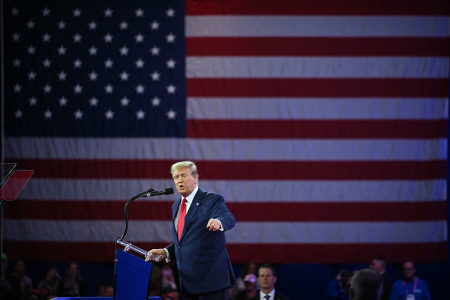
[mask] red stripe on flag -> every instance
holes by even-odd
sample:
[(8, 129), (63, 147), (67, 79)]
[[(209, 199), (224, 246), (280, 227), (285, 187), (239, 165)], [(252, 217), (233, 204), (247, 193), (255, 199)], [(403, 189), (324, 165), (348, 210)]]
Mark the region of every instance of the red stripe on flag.
[(450, 40), (447, 38), (406, 38), (397, 37), (391, 38), (387, 37), (379, 38), (375, 37), (367, 38), (335, 38), (331, 37), (323, 38), (315, 38), (263, 37), (265, 38), (253, 37), (215, 37), (211, 38), (195, 37), (186, 38), (186, 50), (188, 56), (297, 56), (325, 56), (329, 57), (336, 56), (413, 56), (426, 57), (430, 56), (439, 57), (447, 57), (450, 50)]
[(441, 98), (448, 97), (448, 78), (438, 79), (378, 78), (371, 78), (363, 79), (359, 78), (345, 79), (286, 79), (274, 78), (266, 79), (256, 78), (252, 79), (246, 78), (187, 78), (187, 95), (190, 97), (341, 97), (437, 97)]
[[(265, 203), (257, 202), (227, 202), (227, 206), (238, 222), (255, 222), (259, 221), (278, 222), (325, 222), (378, 221), (431, 221), (446, 220), (446, 201), (410, 202), (345, 202), (337, 203), (324, 201), (320, 203), (276, 202)], [(14, 219), (57, 220), (124, 220), (124, 206), (127, 199), (123, 201), (52, 201), (20, 200), (9, 206), (5, 213), (5, 218)], [(129, 220), (158, 221), (172, 221), (172, 202), (163, 201), (141, 202), (134, 201), (128, 208)]]
[(213, 138), (264, 139), (375, 139), (404, 138), (411, 139), (424, 139), (447, 138), (447, 119), (437, 120), (208, 120), (192, 119), (187, 121), (187, 136), (191, 138)]
[[(403, 244), (399, 243), (385, 244), (256, 244), (226, 244), (232, 264), (241, 264), (252, 261), (276, 264), (293, 263), (315, 263), (338, 264), (351, 262), (356, 263), (368, 263), (373, 257), (382, 256), (391, 263), (401, 263), (405, 258), (404, 254), (408, 252), (408, 258), (423, 263), (447, 261), (447, 242), (438, 242), (434, 243), (413, 243)], [(114, 242), (49, 242), (4, 241), (4, 252), (13, 260), (27, 258), (27, 261), (51, 261), (104, 262), (114, 262), (115, 251)], [(168, 243), (135, 243), (137, 247), (147, 250), (166, 247)]]
[[(442, 179), (446, 178), (447, 165), (446, 160), (432, 160), (428, 161), (196, 161), (202, 177), (211, 180), (377, 180)], [(16, 162), (21, 168), (35, 170), (33, 178), (55, 178), (103, 179), (168, 178), (167, 172), (174, 161), (134, 160), (80, 160), (22, 159), (15, 159), (8, 162)]]
[(325, 0), (312, 1), (283, 0), (282, 2), (270, 0), (222, 1), (214, 1), (186, 0), (186, 14), (189, 15), (364, 15), (450, 15), (450, 10), (448, 1), (438, 0), (430, 2), (418, 0), (378, 1), (366, 1), (352, 0), (343, 1)]

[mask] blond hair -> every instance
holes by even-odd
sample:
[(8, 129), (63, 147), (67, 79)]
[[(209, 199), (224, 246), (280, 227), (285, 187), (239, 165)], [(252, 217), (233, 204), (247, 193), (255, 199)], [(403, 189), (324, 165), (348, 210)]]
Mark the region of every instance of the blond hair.
[(198, 179), (199, 175), (197, 171), (197, 168), (194, 162), (190, 161), (183, 161), (175, 163), (171, 167), (171, 171), (172, 177), (175, 170), (183, 168), (189, 168), (191, 171), (192, 176), (197, 177)]

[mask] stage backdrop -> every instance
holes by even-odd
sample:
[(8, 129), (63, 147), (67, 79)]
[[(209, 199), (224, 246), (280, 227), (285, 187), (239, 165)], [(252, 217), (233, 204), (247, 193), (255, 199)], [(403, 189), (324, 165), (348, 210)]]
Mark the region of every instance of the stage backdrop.
[[(233, 264), (254, 260), (273, 263), (365, 263), (375, 256), (383, 256), (390, 262), (399, 262), (408, 257), (421, 263), (447, 260), (446, 174), (449, 71), (449, 1), (337, 1), (333, 0), (161, 1), (44, 1), (4, 0), (5, 97), (5, 162), (16, 162), (19, 168), (36, 170), (33, 177), (17, 201), (5, 205), (4, 250), (12, 257), (27, 260), (113, 262), (115, 240), (124, 229), (124, 203), (131, 197), (150, 188), (174, 187), (169, 170), (173, 162), (189, 159), (198, 163), (201, 188), (223, 194), (238, 223), (227, 235), (228, 248)], [(176, 195), (135, 200), (130, 206), (130, 222), (127, 240), (145, 249), (165, 246), (172, 240), (171, 207)]]

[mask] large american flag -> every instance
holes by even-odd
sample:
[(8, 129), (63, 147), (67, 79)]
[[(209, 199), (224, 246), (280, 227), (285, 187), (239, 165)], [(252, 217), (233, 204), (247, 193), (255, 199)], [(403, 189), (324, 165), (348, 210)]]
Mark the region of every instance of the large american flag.
[[(123, 232), (125, 200), (152, 187), (157, 190), (173, 186), (169, 170), (173, 162), (189, 159), (198, 163), (201, 188), (222, 194), (238, 223), (227, 235), (227, 245), (233, 264), (253, 260), (272, 263), (323, 263), (368, 262), (373, 256), (383, 256), (392, 263), (408, 258), (424, 263), (447, 260), (446, 174), (449, 73), (449, 1), (337, 1), (333, 0), (159, 1), (44, 1), (4, 0), (5, 162), (16, 162), (19, 168), (36, 170), (34, 175), (15, 203), (6, 204), (3, 246), (9, 255), (27, 260), (112, 262), (114, 257), (114, 240)], [(136, 199), (129, 207), (130, 226), (125, 240), (145, 249), (166, 246), (171, 240), (171, 208), (175, 195)]]

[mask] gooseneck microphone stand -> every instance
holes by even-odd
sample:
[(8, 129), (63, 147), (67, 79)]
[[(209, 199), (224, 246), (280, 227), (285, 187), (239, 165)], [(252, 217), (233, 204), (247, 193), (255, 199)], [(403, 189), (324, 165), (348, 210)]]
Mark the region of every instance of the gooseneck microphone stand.
[(128, 205), (133, 201), (138, 198), (145, 196), (148, 196), (146, 195), (156, 191), (152, 188), (150, 188), (150, 189), (133, 197), (126, 202), (124, 211), (125, 215), (125, 228), (123, 233), (122, 236), (115, 240), (118, 241), (122, 241), (126, 234), (127, 234), (128, 226)]
[[(162, 255), (157, 256), (148, 252), (125, 241), (124, 238), (127, 233), (128, 227), (128, 205), (133, 201), (141, 197), (150, 197), (160, 195), (168, 195), (174, 192), (172, 188), (168, 188), (162, 191), (156, 191), (152, 188), (135, 196), (128, 200), (125, 206), (124, 212), (125, 214), (125, 228), (123, 234), (115, 240), (115, 245), (116, 251), (114, 273), (114, 300), (122, 300), (129, 299), (130, 295), (129, 293), (137, 293), (143, 286), (138, 287), (135, 282), (131, 282), (124, 283), (124, 264), (123, 259), (127, 260), (132, 259), (133, 255), (124, 254), (130, 250), (132, 250), (144, 256), (147, 263), (151, 260), (158, 262), (162, 260)], [(145, 269), (151, 270), (151, 264), (143, 263), (140, 259), (139, 262), (134, 261), (134, 264), (139, 265)], [(118, 244), (125, 247), (123, 251), (118, 251)], [(118, 278), (118, 269), (122, 269), (120, 277), (123, 279)], [(140, 282), (144, 285), (149, 285), (149, 277), (147, 282)], [(136, 277), (136, 281), (143, 280), (143, 277), (140, 278)], [(139, 291), (144, 297), (146, 291)], [(131, 279), (127, 277), (125, 281), (129, 281)], [(121, 285), (118, 289), (118, 280)], [(149, 275), (149, 273), (145, 275)]]

